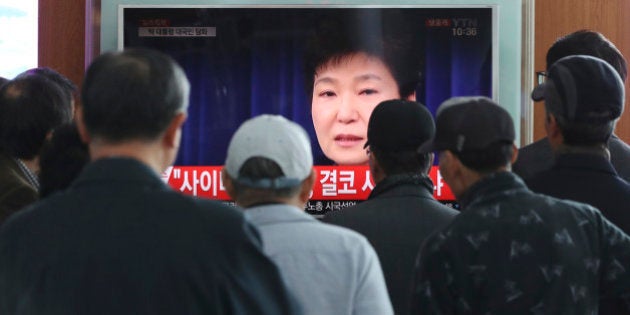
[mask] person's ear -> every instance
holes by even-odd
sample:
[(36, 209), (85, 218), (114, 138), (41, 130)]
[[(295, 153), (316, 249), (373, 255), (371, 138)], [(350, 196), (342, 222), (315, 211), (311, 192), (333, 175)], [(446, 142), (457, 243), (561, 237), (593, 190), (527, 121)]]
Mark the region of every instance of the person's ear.
[(167, 129), (164, 134), (163, 141), (166, 146), (170, 148), (178, 148), (180, 143), (181, 135), (181, 128), (187, 117), (185, 113), (181, 112), (176, 114), (168, 125)]
[(551, 144), (555, 145), (563, 143), (563, 136), (556, 117), (550, 113), (546, 114), (545, 128), (548, 138)]
[(517, 161), (518, 155), (518, 149), (514, 143), (512, 145), (512, 155), (511, 164), (513, 164)]
[(408, 101), (414, 101), (415, 103), (416, 99), (416, 93), (415, 91), (409, 95), (404, 99)]
[(88, 131), (87, 132), (87, 127), (85, 126), (84, 119), (83, 106), (77, 106), (76, 108), (75, 119), (79, 135), (83, 143), (89, 144), (91, 140), (91, 138)]
[(311, 172), (307, 178), (302, 181), (302, 183), (299, 195), (300, 201), (305, 204), (307, 203), (311, 195), (311, 192), (314, 186), (314, 185), (316, 178), (315, 172), (312, 169)]
[(371, 175), (373, 180), (375, 184), (380, 182), (380, 181), (386, 177), (386, 175), (374, 153), (372, 152), (371, 152), (368, 157), (368, 163), (370, 170)]
[(221, 178), (223, 186), (225, 189), (228, 195), (236, 202), (234, 187), (231, 177), (228, 174), (227, 176), (227, 172), (224, 167), (221, 172)]

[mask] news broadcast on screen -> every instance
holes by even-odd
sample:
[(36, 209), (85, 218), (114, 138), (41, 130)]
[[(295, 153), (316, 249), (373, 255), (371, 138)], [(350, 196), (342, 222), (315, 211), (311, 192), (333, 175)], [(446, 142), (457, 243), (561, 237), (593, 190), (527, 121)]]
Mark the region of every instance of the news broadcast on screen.
[[(381, 101), (394, 98), (412, 99), (426, 105), (433, 115), (440, 104), (451, 96), (482, 95), (496, 99), (499, 91), (498, 64), (497, 6), (376, 6), (276, 5), (258, 6), (236, 5), (135, 5), (121, 4), (118, 8), (118, 48), (147, 47), (158, 49), (175, 58), (184, 69), (192, 86), (187, 120), (183, 128), (182, 142), (177, 160), (162, 176), (172, 188), (186, 193), (230, 202), (221, 181), (221, 173), (230, 137), (244, 120), (262, 114), (279, 114), (300, 124), (310, 136), (317, 178), (306, 212), (317, 215), (351, 206), (367, 198), (374, 186), (365, 149), (367, 122), (371, 110)], [(430, 174), (435, 187), (434, 196), (443, 203), (453, 205), (455, 197), (438, 172), (437, 157)], [(364, 72), (372, 74), (360, 82), (354, 79)], [(356, 56), (340, 62), (350, 51)], [(344, 125), (343, 119), (361, 121)]]

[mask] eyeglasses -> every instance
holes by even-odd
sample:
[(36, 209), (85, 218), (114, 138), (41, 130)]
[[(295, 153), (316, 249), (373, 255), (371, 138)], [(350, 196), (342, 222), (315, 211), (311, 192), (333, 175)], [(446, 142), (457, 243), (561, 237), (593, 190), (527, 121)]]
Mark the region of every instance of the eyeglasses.
[(546, 81), (547, 77), (548, 76), (546, 71), (538, 71), (536, 72), (537, 80), (538, 85), (542, 84)]

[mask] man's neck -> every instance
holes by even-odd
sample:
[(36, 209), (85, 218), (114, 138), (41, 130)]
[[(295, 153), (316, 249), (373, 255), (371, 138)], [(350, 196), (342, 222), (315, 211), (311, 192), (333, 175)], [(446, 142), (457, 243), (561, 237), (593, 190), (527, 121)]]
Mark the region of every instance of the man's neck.
[(149, 142), (133, 141), (113, 144), (100, 141), (92, 141), (89, 146), (91, 159), (95, 160), (104, 158), (119, 157), (133, 158), (145, 164), (154, 170), (157, 174), (161, 174), (171, 161), (167, 154), (158, 144)]
[(554, 151), (555, 155), (568, 154), (587, 154), (598, 155), (610, 160), (610, 152), (607, 147), (603, 144), (591, 146), (571, 146), (563, 144), (556, 147)]

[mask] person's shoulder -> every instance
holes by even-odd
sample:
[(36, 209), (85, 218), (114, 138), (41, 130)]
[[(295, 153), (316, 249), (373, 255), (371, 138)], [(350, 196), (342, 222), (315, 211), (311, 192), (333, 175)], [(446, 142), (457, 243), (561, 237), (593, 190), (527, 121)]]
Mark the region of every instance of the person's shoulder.
[(371, 246), (367, 240), (365, 236), (349, 228), (324, 222), (319, 222), (316, 227), (321, 231), (322, 235), (326, 235), (329, 239), (330, 242), (335, 242), (339, 246), (347, 248), (353, 248), (357, 246)]
[(173, 191), (163, 193), (164, 202), (170, 202), (177, 204), (177, 208), (181, 210), (190, 213), (190, 215), (199, 217), (200, 219), (204, 218), (215, 224), (223, 225), (232, 223), (241, 224), (244, 219), (243, 213), (236, 206), (232, 206), (220, 201), (199, 197), (183, 195), (183, 194)]
[[(367, 201), (362, 201), (356, 205), (338, 210), (329, 211), (325, 213), (324, 217), (322, 218), (322, 222), (333, 223), (342, 223), (348, 221), (352, 221), (359, 220), (365, 218), (365, 211), (370, 209), (370, 206), (366, 207)], [(362, 217), (361, 214), (364, 214)]]
[(518, 156), (516, 161), (512, 166), (513, 172), (523, 178), (528, 178), (541, 171), (551, 167), (553, 159), (553, 153), (551, 147), (547, 138), (544, 138), (523, 147), (518, 150)]
[(612, 135), (609, 141), (609, 147), (611, 158), (611, 162), (620, 177), (626, 181), (630, 181), (630, 163), (627, 162), (630, 160), (630, 145), (629, 145), (614, 135)]

